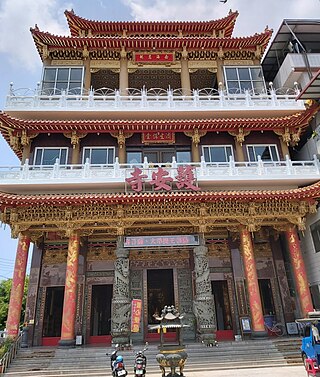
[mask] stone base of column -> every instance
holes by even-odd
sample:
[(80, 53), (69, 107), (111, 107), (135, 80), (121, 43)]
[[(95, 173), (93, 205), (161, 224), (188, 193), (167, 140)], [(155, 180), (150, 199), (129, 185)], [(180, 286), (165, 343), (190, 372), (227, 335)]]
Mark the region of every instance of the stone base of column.
[(60, 339), (58, 343), (58, 347), (64, 348), (69, 347), (75, 347), (75, 339), (63, 339), (65, 340)]
[(130, 347), (130, 321), (131, 301), (124, 299), (112, 299), (112, 320), (111, 324), (112, 330), (111, 329), (112, 341), (113, 344), (118, 344), (122, 348), (126, 348)]
[(252, 331), (251, 336), (252, 339), (259, 339), (268, 337), (268, 332), (266, 331)]

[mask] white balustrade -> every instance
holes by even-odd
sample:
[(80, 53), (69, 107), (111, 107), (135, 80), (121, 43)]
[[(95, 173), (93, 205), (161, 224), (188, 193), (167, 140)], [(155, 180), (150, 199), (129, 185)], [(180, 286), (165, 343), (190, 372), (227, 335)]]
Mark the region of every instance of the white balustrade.
[(92, 187), (102, 184), (106, 187), (116, 187), (123, 191), (126, 178), (131, 178), (135, 168), (141, 169), (141, 173), (147, 176), (146, 181), (151, 180), (154, 173), (161, 167), (168, 172), (167, 176), (176, 179), (179, 166), (192, 166), (194, 177), (200, 187), (202, 183), (213, 186), (218, 182), (232, 183), (240, 180), (254, 186), (267, 181), (275, 181), (279, 185), (284, 184), (288, 181), (295, 182), (296, 187), (303, 183), (310, 184), (319, 180), (320, 176), (319, 162), (316, 156), (310, 161), (291, 161), (287, 155), (285, 161), (263, 161), (259, 156), (258, 161), (250, 162), (235, 162), (231, 156), (229, 162), (205, 162), (202, 156), (200, 163), (191, 163), (185, 164), (177, 163), (174, 157), (172, 163), (160, 164), (149, 163), (145, 157), (143, 164), (119, 164), (117, 157), (114, 164), (106, 164), (102, 165), (90, 164), (89, 160), (80, 165), (60, 165), (59, 160), (53, 165), (29, 165), (28, 159), (22, 166), (0, 166), (0, 189), (5, 191), (5, 187), (9, 186), (14, 188), (27, 186), (37, 189), (43, 185), (62, 190), (64, 183), (79, 188), (83, 185), (88, 184)]
[(137, 90), (128, 88), (126, 92), (121, 94), (119, 90), (113, 90), (106, 88), (95, 90), (85, 91), (79, 88), (76, 93), (68, 92), (64, 90), (60, 91), (54, 88), (43, 93), (38, 88), (34, 91), (27, 89), (21, 89), (13, 90), (12, 83), (6, 101), (5, 110), (32, 110), (36, 109), (43, 110), (82, 110), (129, 111), (134, 110), (138, 111), (151, 110), (157, 111), (162, 110), (167, 110), (194, 111), (195, 109), (214, 110), (232, 109), (236, 110), (241, 109), (300, 109), (304, 108), (304, 101), (296, 101), (297, 94), (295, 90), (274, 90), (272, 85), (268, 93), (258, 94), (250, 93), (247, 89), (244, 93), (230, 94), (220, 88), (216, 90), (209, 88), (198, 90), (193, 90), (189, 95), (185, 95), (182, 89), (178, 89), (174, 90), (170, 89), (166, 90), (159, 88)]

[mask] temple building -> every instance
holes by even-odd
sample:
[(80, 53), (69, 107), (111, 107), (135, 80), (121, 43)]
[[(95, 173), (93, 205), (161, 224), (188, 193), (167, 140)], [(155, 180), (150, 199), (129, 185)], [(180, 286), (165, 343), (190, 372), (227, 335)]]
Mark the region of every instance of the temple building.
[[(265, 326), (275, 321), (288, 325), (314, 308), (299, 238), (305, 229), (308, 215), (316, 213), (320, 190), (319, 159), (294, 160), (294, 151), (318, 111), (318, 103), (297, 99), (301, 89), (294, 83), (290, 89), (279, 88), (264, 79), (261, 60), (272, 35), (269, 29), (247, 37), (234, 37), (232, 32), (239, 12), (231, 12), (222, 19), (198, 22), (116, 22), (87, 20), (70, 11), (64, 11), (70, 30), (70, 36), (57, 36), (33, 27), (30, 32), (43, 64), (42, 78), (35, 90), (21, 91), (11, 85), (4, 110), (0, 115), (0, 132), (21, 161), (21, 166), (0, 169), (0, 220), (9, 226), (18, 243), (7, 325), (8, 334), (14, 337), (18, 333), (24, 282), (30, 243), (34, 243), (25, 321), (29, 324), (29, 345), (74, 345), (76, 338), (83, 344), (105, 344), (160, 340), (154, 325), (164, 306), (174, 306), (183, 316), (185, 323), (184, 338), (188, 340), (233, 339), (235, 335), (266, 337), (272, 335)], [(164, 336), (171, 340), (177, 336), (175, 329), (168, 329)]]

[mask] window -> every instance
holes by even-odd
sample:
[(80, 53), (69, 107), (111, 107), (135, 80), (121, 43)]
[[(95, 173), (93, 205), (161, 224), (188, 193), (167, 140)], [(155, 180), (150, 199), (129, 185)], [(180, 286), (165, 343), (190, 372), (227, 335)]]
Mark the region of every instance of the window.
[(224, 67), (225, 79), (228, 94), (234, 94), (243, 93), (247, 90), (252, 94), (257, 94), (266, 93), (266, 88), (264, 79), (261, 67)]
[(67, 94), (82, 94), (83, 72), (84, 72), (82, 67), (74, 67), (70, 68), (64, 67), (55, 68), (51, 67), (45, 67), (44, 70), (42, 84), (42, 94), (49, 95), (60, 95), (63, 90), (65, 90)]
[(84, 148), (83, 153), (83, 162), (84, 164), (88, 158), (91, 164), (113, 164), (114, 162), (115, 155), (115, 151), (114, 147), (93, 147), (91, 148)]
[(279, 157), (277, 147), (276, 145), (247, 145), (247, 152), (249, 161), (257, 161), (259, 155), (261, 158), (261, 160), (266, 161), (279, 161)]
[(68, 148), (36, 148), (35, 153), (34, 164), (37, 165), (54, 165), (57, 159), (59, 159), (59, 163), (63, 165), (67, 163), (67, 156)]
[(203, 155), (206, 162), (229, 162), (231, 155), (233, 158), (233, 149), (231, 145), (220, 146), (216, 145), (218, 146), (202, 146)]
[(127, 164), (139, 164), (143, 163), (145, 156), (149, 163), (158, 164), (167, 164), (172, 162), (173, 157), (175, 157), (177, 163), (191, 163), (191, 151), (184, 148), (179, 149), (175, 148), (161, 148), (163, 149), (157, 148), (148, 148), (143, 148), (139, 151), (127, 150)]
[(313, 223), (310, 227), (312, 237), (315, 250), (315, 252), (320, 252), (320, 220), (316, 221), (318, 222)]

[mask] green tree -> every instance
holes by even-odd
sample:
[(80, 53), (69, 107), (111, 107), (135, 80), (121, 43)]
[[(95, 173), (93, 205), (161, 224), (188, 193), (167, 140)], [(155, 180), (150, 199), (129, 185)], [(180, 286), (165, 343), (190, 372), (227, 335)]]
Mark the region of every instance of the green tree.
[[(8, 280), (4, 280), (0, 281), (0, 330), (4, 330), (6, 326), (10, 296), (10, 294), (12, 286), (12, 279), (6, 279)], [(28, 290), (29, 276), (26, 276), (24, 289), (24, 293), (22, 307), (20, 322), (20, 324), (22, 324), (24, 320), (26, 304), (27, 292)]]

